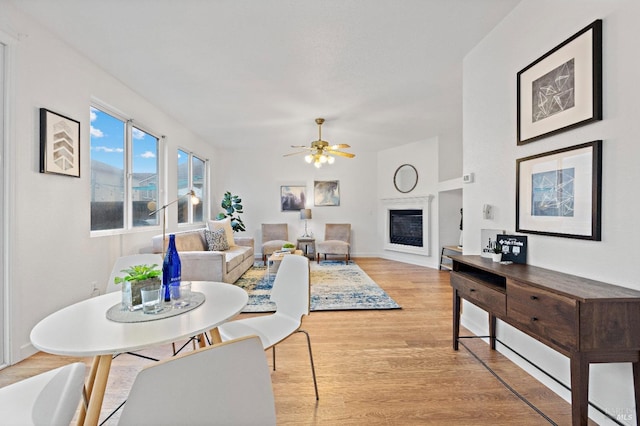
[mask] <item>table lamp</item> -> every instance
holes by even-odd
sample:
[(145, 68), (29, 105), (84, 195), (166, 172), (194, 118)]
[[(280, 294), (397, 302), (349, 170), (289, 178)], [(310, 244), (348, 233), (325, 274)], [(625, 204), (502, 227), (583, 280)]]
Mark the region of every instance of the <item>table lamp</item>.
[(305, 220), (305, 231), (302, 237), (310, 237), (312, 236), (308, 234), (307, 225), (308, 219), (312, 219), (312, 214), (311, 209), (301, 209), (300, 212), (300, 218)]

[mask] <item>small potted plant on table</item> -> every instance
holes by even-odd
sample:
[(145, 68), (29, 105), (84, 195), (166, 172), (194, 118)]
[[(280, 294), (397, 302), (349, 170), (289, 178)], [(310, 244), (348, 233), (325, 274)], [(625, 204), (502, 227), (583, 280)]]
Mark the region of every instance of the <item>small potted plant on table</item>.
[(282, 251), (289, 252), (293, 252), (295, 249), (295, 245), (290, 243), (285, 243), (284, 245), (283, 243)]
[(115, 277), (114, 282), (117, 284), (122, 284), (122, 302), (123, 308), (133, 311), (142, 307), (142, 302), (140, 290), (144, 287), (150, 285), (161, 285), (160, 275), (162, 273), (157, 264), (149, 265), (135, 265), (120, 271), (127, 275)]
[(495, 245), (492, 249), (492, 258), (493, 262), (500, 262), (502, 257), (502, 247), (497, 241)]

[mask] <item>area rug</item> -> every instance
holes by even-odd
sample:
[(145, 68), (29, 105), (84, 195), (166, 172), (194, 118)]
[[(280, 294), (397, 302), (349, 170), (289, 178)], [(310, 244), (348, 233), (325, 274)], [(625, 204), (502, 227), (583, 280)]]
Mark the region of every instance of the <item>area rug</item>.
[[(351, 310), (375, 310), (400, 309), (401, 307), (356, 264), (352, 262), (347, 265), (341, 262), (323, 262), (319, 264), (312, 262), (310, 266), (311, 296), (310, 306), (312, 311)], [(235, 284), (246, 290), (249, 294), (249, 301), (243, 312), (275, 312), (275, 304), (269, 300), (270, 293), (275, 275), (267, 276), (267, 268), (258, 262), (240, 278)]]

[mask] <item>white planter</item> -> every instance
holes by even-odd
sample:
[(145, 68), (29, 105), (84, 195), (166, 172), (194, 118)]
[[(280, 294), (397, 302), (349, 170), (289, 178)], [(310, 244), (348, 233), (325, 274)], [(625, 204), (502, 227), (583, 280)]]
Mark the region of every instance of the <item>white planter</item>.
[(502, 253), (492, 253), (492, 258), (493, 262), (500, 262), (502, 257)]

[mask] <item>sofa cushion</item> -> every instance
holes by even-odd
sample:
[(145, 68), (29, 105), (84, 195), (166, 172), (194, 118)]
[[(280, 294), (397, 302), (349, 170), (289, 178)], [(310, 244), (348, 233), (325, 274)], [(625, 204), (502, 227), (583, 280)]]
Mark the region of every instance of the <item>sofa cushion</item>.
[[(201, 234), (197, 232), (188, 232), (184, 233), (175, 233), (175, 241), (178, 252), (185, 251), (202, 251), (206, 250)], [(165, 246), (165, 251), (168, 244), (168, 237)]]
[(205, 236), (208, 246), (208, 251), (224, 251), (229, 249), (229, 244), (227, 238), (225, 229), (218, 229), (214, 231), (205, 230)]
[(252, 250), (248, 247), (236, 246), (232, 246), (224, 252), (225, 256), (227, 271), (231, 271), (238, 266), (245, 260), (247, 256)]
[(214, 231), (218, 229), (224, 229), (226, 234), (228, 244), (233, 247), (234, 243), (234, 232), (231, 226), (231, 218), (226, 218), (222, 220), (208, 220), (208, 227), (210, 231)]

